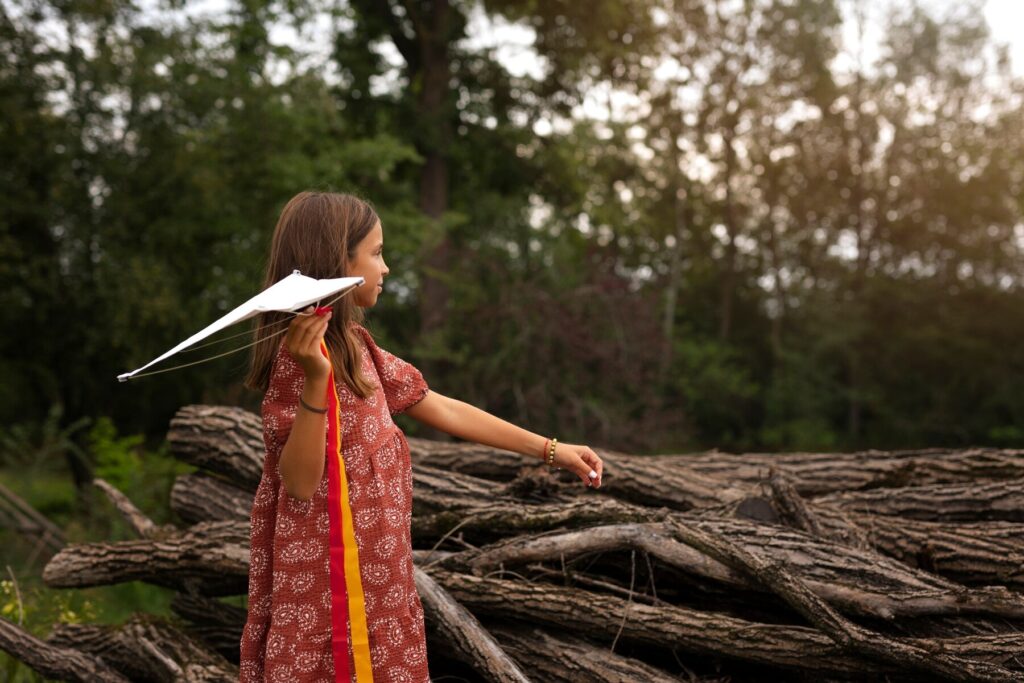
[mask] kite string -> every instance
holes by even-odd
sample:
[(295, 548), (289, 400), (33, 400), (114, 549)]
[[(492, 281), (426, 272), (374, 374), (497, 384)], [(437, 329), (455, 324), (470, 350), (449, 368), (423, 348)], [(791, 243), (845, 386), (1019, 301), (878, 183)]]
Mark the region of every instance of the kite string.
[(183, 368), (214, 360), (249, 348), (265, 340), (286, 332), (288, 328), (284, 328), (263, 337), (238, 348), (232, 349), (222, 353), (213, 356), (182, 364), (170, 367), (136, 374), (129, 377), (126, 379), (133, 379), (166, 372)]
[[(174, 366), (132, 375), (125, 379), (133, 379), (175, 370), (214, 360), (249, 348), (265, 340), (279, 335), (287, 331), (287, 326), (253, 341), (243, 346), (206, 358)], [(223, 342), (227, 340), (252, 333), (253, 332), (244, 332), (188, 349), (183, 350), (183, 352)], [(352, 289), (348, 289), (324, 305), (331, 306)], [(293, 317), (315, 315), (315, 313), (306, 313), (302, 311), (289, 312)], [(292, 321), (288, 317), (265, 327), (270, 327)], [(316, 308), (321, 307), (318, 299)]]

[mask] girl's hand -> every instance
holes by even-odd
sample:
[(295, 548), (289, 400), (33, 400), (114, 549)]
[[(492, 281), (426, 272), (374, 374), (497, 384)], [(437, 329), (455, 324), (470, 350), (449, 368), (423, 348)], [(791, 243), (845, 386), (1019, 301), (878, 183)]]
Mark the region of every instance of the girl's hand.
[(601, 484), (603, 471), (603, 463), (600, 457), (591, 449), (584, 445), (580, 445), (557, 443), (554, 457), (554, 465), (563, 469), (569, 470), (577, 474), (586, 485), (595, 488), (599, 488)]
[(288, 351), (296, 360), (302, 368), (307, 379), (314, 380), (327, 378), (331, 369), (330, 361), (323, 355), (320, 345), (333, 313), (329, 311), (322, 315), (314, 315), (314, 306), (309, 306), (290, 323), (285, 338), (285, 344)]

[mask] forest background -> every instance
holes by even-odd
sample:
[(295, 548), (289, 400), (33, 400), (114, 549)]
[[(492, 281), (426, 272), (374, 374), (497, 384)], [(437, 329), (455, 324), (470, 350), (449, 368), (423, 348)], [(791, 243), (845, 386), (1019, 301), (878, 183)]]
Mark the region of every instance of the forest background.
[[(539, 433), (630, 453), (991, 446), (1024, 447), (1024, 289), (1024, 78), (986, 23), (983, 2), (888, 3), (877, 0), (599, 0), (592, 2), (380, 0), (190, 3), (174, 0), (0, 0), (0, 454), (0, 481), (63, 527), (71, 540), (130, 537), (89, 482), (99, 475), (126, 491), (157, 521), (168, 521), (167, 490), (179, 469), (161, 444), (174, 410), (189, 403), (238, 404), (257, 411), (260, 397), (240, 386), (248, 354), (120, 385), (114, 377), (149, 360), (259, 291), (270, 233), (285, 201), (301, 189), (349, 191), (371, 200), (382, 217), (391, 276), (367, 323), (383, 346), (421, 367), (430, 386)], [(52, 618), (118, 620), (134, 609), (163, 612), (164, 591), (146, 585), (56, 595), (36, 586), (33, 623), (41, 633)], [(30, 586), (44, 561), (29, 542), (1, 529), (7, 572), (0, 608), (10, 618), (19, 579)], [(531, 68), (514, 69), (482, 27), (524, 38)]]

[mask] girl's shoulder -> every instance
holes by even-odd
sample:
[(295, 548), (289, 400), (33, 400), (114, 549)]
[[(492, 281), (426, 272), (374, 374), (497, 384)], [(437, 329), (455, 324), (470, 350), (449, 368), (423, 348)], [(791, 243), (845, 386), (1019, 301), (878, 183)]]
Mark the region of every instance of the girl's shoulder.
[(364, 326), (354, 321), (350, 322), (350, 328), (357, 332), (358, 335), (362, 337), (366, 345), (370, 349), (375, 349), (377, 346), (371, 332)]

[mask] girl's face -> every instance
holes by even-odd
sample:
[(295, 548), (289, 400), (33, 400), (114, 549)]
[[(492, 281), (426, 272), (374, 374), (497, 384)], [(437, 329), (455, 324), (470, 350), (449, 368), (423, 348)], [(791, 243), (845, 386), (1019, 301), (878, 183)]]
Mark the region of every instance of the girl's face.
[(353, 291), (354, 300), (357, 306), (364, 307), (370, 307), (374, 306), (382, 290), (383, 281), (389, 270), (383, 259), (383, 233), (381, 224), (379, 221), (361, 242), (356, 246), (354, 259), (348, 263), (347, 275), (353, 277), (362, 276), (366, 282)]

